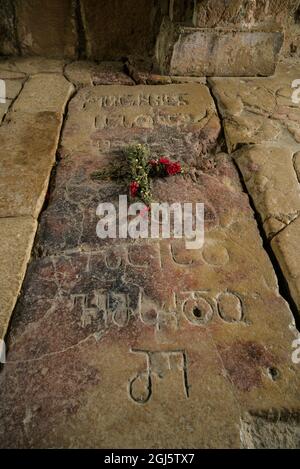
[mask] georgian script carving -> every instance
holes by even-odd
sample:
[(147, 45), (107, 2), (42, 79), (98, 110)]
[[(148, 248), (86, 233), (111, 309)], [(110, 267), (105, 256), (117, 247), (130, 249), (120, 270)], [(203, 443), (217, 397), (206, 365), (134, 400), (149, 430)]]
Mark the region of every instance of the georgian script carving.
[(181, 373), (184, 397), (189, 398), (188, 366), (187, 359), (187, 355), (185, 350), (153, 351), (138, 349), (132, 349), (131, 352), (145, 355), (146, 363), (145, 370), (136, 374), (129, 382), (129, 388), (128, 390), (130, 398), (135, 402), (139, 404), (146, 404), (151, 398), (153, 391), (152, 381), (154, 376), (160, 379), (164, 379), (167, 373)]

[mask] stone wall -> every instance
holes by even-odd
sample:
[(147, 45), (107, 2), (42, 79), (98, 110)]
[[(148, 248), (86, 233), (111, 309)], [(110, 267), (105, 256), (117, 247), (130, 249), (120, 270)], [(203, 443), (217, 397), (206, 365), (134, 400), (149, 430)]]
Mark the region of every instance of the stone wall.
[(300, 0), (100, 0), (0, 0), (0, 55), (41, 55), (49, 57), (84, 58), (95, 60), (115, 60), (130, 56), (151, 57), (156, 56), (161, 72), (174, 74), (207, 75), (215, 74), (224, 75), (244, 75), (253, 74), (268, 75), (273, 72), (279, 51), (283, 55), (300, 56)]
[(251, 76), (255, 75), (266, 76), (273, 74), (280, 54), (284, 56), (300, 56), (300, 0), (196, 0), (186, 3), (186, 14), (184, 18), (178, 19), (180, 1), (172, 0), (170, 4), (169, 13), (163, 20), (157, 41), (155, 55), (162, 73), (174, 75), (211, 76)]
[(193, 25), (196, 27), (205, 28), (228, 27), (235, 29), (241, 28), (251, 30), (259, 29), (265, 31), (275, 30), (284, 32), (285, 39), (283, 52), (286, 54), (292, 53), (300, 55), (300, 28), (299, 24), (300, 18), (300, 0), (201, 0), (196, 1), (193, 18)]
[(168, 0), (162, 0), (37, 0), (0, 0), (0, 54), (5, 55), (15, 54), (28, 55), (41, 55), (50, 57), (89, 58), (97, 60), (116, 59), (131, 55), (151, 55), (161, 22), (162, 16), (168, 12)]

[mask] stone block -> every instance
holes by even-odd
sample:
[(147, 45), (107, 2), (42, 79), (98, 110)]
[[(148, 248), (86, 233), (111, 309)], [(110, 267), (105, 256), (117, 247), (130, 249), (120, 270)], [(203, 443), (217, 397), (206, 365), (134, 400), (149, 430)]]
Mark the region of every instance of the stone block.
[(271, 32), (239, 30), (233, 30), (226, 28), (205, 29), (184, 27), (164, 21), (157, 40), (156, 49), (156, 57), (162, 73), (174, 75), (207, 76), (268, 76), (274, 73), (279, 53), (283, 40), (282, 32)]

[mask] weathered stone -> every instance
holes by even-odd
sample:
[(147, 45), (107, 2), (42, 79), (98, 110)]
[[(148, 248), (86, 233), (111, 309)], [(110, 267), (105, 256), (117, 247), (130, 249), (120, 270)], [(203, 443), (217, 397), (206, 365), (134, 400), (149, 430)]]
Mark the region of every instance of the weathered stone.
[(252, 449), (273, 449), (296, 448), (300, 448), (300, 430), (299, 419), (297, 415), (283, 415), (281, 419), (277, 412), (272, 412), (266, 413), (262, 412), (260, 413), (245, 415), (241, 427), (241, 437), (243, 445), (243, 448)]
[(17, 39), (15, 34), (14, 19), (14, 7), (13, 3), (9, 0), (2, 0), (0, 7), (0, 55), (7, 55), (18, 54), (19, 50), (18, 51)]
[(222, 0), (202, 0), (195, 3), (194, 15), (193, 16), (194, 25), (201, 28), (215, 28), (220, 27), (249, 29), (254, 28), (266, 31), (269, 31), (275, 28), (284, 31), (284, 42), (282, 54), (287, 56), (292, 55), (299, 55), (299, 40), (300, 36), (299, 19), (299, 4), (298, 0), (274, 0), (266, 2), (262, 1), (234, 0), (229, 0), (225, 2)]
[(0, 217), (11, 217), (29, 215), (37, 217), (42, 207), (47, 189), (51, 170), (55, 161), (55, 155), (63, 117), (53, 112), (46, 111), (37, 113), (22, 113), (12, 114), (0, 128), (1, 141), (0, 156)]
[(222, 28), (236, 32), (243, 31), (263, 32), (282, 31), (285, 39), (282, 54), (287, 55), (299, 56), (299, 40), (300, 36), (299, 17), (299, 0), (271, 0), (267, 2), (252, 0), (174, 0), (115, 0), (114, 4), (101, 0), (56, 0), (47, 5), (40, 0), (2, 0), (0, 7), (0, 54), (34, 54), (56, 57), (85, 58), (86, 53), (90, 59), (121, 59), (130, 55), (153, 56), (155, 42), (160, 25), (164, 17), (176, 24), (201, 28), (216, 29), (216, 34), (221, 38), (222, 34), (217, 28)]
[(196, 2), (193, 18), (194, 25), (200, 28), (217, 28), (222, 27), (234, 29), (241, 28), (248, 30), (255, 29), (263, 31), (270, 31), (276, 29), (284, 32), (284, 43), (281, 51), (281, 55), (288, 56), (299, 56), (300, 51), (299, 44), (300, 38), (299, 15), (299, 2), (294, 0), (273, 0), (269, 2), (262, 2), (239, 0), (231, 0), (224, 2), (224, 0), (203, 0), (200, 2)]
[[(238, 190), (229, 189), (216, 177), (203, 177), (198, 184), (188, 181), (175, 183), (170, 179), (160, 183), (160, 194), (168, 201), (178, 200), (180, 186), (183, 200), (204, 201), (210, 211), (203, 250), (187, 251), (179, 241), (112, 242), (110, 246), (101, 245), (81, 252), (83, 245), (77, 244), (77, 252), (38, 259), (31, 264), (20, 301), (11, 327), (8, 362), (0, 378), (1, 446), (12, 447), (166, 447), (182, 445), (186, 447), (240, 447), (240, 419), (244, 412), (276, 410), (290, 412), (299, 408), (297, 368), (291, 362), (291, 344), (295, 337), (290, 313), (286, 304), (278, 294), (276, 280), (269, 261), (263, 249), (245, 196)], [(130, 432), (108, 432), (116, 419), (121, 427), (130, 420)], [(214, 202), (216, 192), (223, 195), (223, 205)], [(95, 229), (97, 221), (95, 215), (87, 222)], [(225, 182), (231, 171), (220, 177)], [(26, 422), (26, 441), (23, 432), (25, 418)], [(151, 421), (151, 434), (147, 431)]]
[[(139, 85), (134, 87), (118, 86), (89, 87), (81, 89), (69, 106), (70, 111), (66, 125), (62, 145), (63, 153), (67, 154), (86, 155), (105, 158), (107, 164), (107, 152), (120, 149), (134, 138), (151, 139), (158, 146), (157, 151), (163, 151), (165, 147), (180, 158), (185, 151), (179, 138), (175, 141), (177, 131), (181, 128), (190, 140), (195, 136), (195, 149), (193, 155), (186, 155), (190, 161), (206, 151), (207, 147), (213, 146), (216, 142), (220, 129), (215, 106), (208, 89), (202, 85), (185, 84), (187, 85), (148, 86)], [(165, 132), (165, 137), (161, 143), (157, 137), (157, 132)], [(170, 139), (171, 134), (175, 140)], [(123, 145), (120, 144), (123, 139)]]
[[(299, 367), (291, 362), (292, 342), (297, 337), (291, 312), (279, 294), (276, 277), (261, 241), (253, 215), (230, 156), (209, 154), (218, 144), (220, 125), (215, 106), (206, 86), (199, 84), (152, 86), (89, 86), (91, 69), (71, 64), (65, 68), (68, 78), (78, 86), (86, 84), (70, 102), (59, 149), (61, 158), (56, 170), (55, 184), (43, 214), (35, 250), (38, 256), (31, 262), (7, 339), (8, 349), (7, 363), (0, 375), (0, 447), (165, 447), (263, 447), (269, 444), (267, 433), (273, 431), (272, 414), (277, 418), (275, 441), (282, 447), (298, 447), (297, 426), (299, 411)], [(182, 240), (100, 240), (96, 235), (98, 203), (106, 201), (117, 203), (118, 195), (126, 193), (128, 188), (121, 183), (92, 181), (91, 173), (122, 157), (122, 148), (135, 141), (149, 144), (153, 156), (167, 155), (190, 166), (190, 175), (155, 180), (153, 191), (155, 200), (167, 202), (203, 202), (205, 206), (205, 243), (200, 250), (186, 250)], [(36, 207), (35, 196), (30, 195), (32, 181), (45, 180), (53, 160), (66, 98), (73, 88), (56, 74), (49, 74), (46, 81), (41, 74), (29, 79), (0, 130), (5, 137), (0, 159), (4, 169), (3, 183), (8, 184), (11, 173), (15, 178), (10, 190), (17, 200), (26, 200), (26, 207)], [(294, 172), (295, 185), (300, 159), (288, 146), (280, 150), (274, 145), (273, 153), (267, 155), (257, 146), (248, 148), (250, 167), (241, 151), (234, 154), (251, 179), (254, 171), (265, 171), (264, 162), (272, 160)], [(275, 116), (284, 140), (296, 148), (296, 141), (282, 123), (292, 124), (296, 107), (288, 109), (288, 119), (282, 115), (288, 104), (287, 88), (276, 91), (277, 107), (264, 98), (259, 87), (260, 113), (263, 107)], [(280, 183), (275, 166), (268, 176), (275, 188)], [(271, 206), (269, 200), (259, 193), (261, 212)], [(279, 207), (287, 208), (285, 199), (276, 195)], [(242, 98), (237, 113), (245, 112)], [(14, 207), (15, 200), (7, 200), (6, 207)], [(248, 96), (248, 106), (257, 104)], [(51, 88), (49, 95), (42, 92)]]
[[(260, 241), (247, 201), (235, 183), (228, 187), (227, 179), (234, 181), (234, 170), (228, 161), (214, 176), (204, 175), (195, 182), (175, 178), (159, 182), (154, 192), (157, 199), (167, 201), (204, 201), (207, 210), (206, 239), (202, 250), (186, 251), (180, 241), (113, 242), (108, 246), (100, 242), (84, 246), (76, 233), (78, 253), (66, 254), (62, 251), (58, 255), (37, 260), (31, 264), (25, 285), (25, 291), (15, 315), (10, 334), (8, 363), (2, 375), (1, 402), (5, 402), (0, 440), (2, 445), (17, 447), (90, 446), (136, 447), (141, 446), (167, 447), (181, 443), (188, 447), (236, 447), (240, 446), (238, 401), (241, 410), (296, 409), (299, 404), (296, 368), (291, 365), (292, 319), (284, 301), (278, 295), (275, 276)], [(120, 421), (131, 419), (133, 432), (111, 434), (106, 430), (116, 418)], [(92, 217), (83, 219), (80, 225), (95, 230), (97, 219), (94, 210)], [(21, 427), (28, 414), (27, 441), (22, 440)], [(55, 195), (43, 216), (47, 214), (52, 204), (58, 208)], [(65, 181), (73, 176), (67, 171), (59, 176)], [(279, 379), (273, 380), (271, 369), (278, 370)], [(19, 372), (26, 366), (28, 380)], [(183, 423), (174, 431), (174, 419)], [(68, 192), (70, 200), (77, 204), (74, 194)], [(201, 424), (194, 427), (195, 416), (199, 417)], [(147, 432), (148, 418), (152, 429), (151, 436)], [(99, 406), (99, 394), (107, 404)], [(139, 419), (144, 408), (148, 417)], [(57, 400), (64, 388), (64, 400)], [(167, 400), (172, 389), (172, 404)], [(14, 414), (14, 424), (7, 426)], [(69, 376), (67, 388), (64, 376)], [(53, 383), (49, 394), (49, 380)], [(211, 408), (206, 412), (209, 401)]]
[[(17, 97), (20, 92), (22, 88), (23, 81), (19, 80), (12, 80), (4, 79), (2, 73), (0, 72), (0, 79), (3, 79), (5, 80), (6, 93), (6, 99), (13, 100)], [(1, 103), (0, 105), (1, 107)]]
[[(288, 57), (295, 57), (299, 58), (300, 56), (300, 28), (299, 19), (298, 17), (297, 24), (293, 25), (292, 25), (287, 29), (285, 38), (285, 42), (283, 51), (283, 55), (287, 56)], [(299, 12), (298, 15), (299, 17)]]
[(206, 84), (206, 77), (200, 77), (202, 76), (197, 77), (183, 76), (171, 76), (171, 79), (172, 83), (178, 84), (181, 83), (195, 83)]
[(293, 92), (297, 94), (297, 89), (292, 89), (292, 83), (299, 78), (300, 66), (299, 62), (288, 62), (279, 63), (274, 77), (266, 78), (211, 78), (212, 90), (217, 100), (220, 111), (224, 119), (224, 127), (227, 145), (230, 152), (245, 144), (257, 144), (269, 142), (287, 145), (297, 150), (300, 137), (299, 133), (300, 111), (298, 102), (293, 102)]
[(7, 79), (11, 72), (2, 72), (0, 69), (0, 80), (4, 80), (5, 82), (5, 102), (0, 102), (0, 123), (6, 114), (12, 103), (21, 91), (23, 83), (23, 80)]
[[(202, 85), (168, 85), (164, 86), (108, 86), (88, 87), (80, 90), (71, 102), (62, 138), (61, 160), (57, 168), (54, 191), (42, 216), (36, 251), (40, 255), (30, 265), (24, 286), (24, 292), (17, 306), (8, 338), (9, 353), (0, 380), (0, 447), (117, 447), (192, 447), (240, 447), (245, 415), (276, 410), (279, 422), (285, 416), (299, 411), (299, 372), (291, 360), (292, 343), (296, 336), (291, 312), (279, 294), (275, 274), (263, 248), (247, 196), (242, 192), (236, 171), (228, 155), (216, 155), (214, 168), (196, 172), (199, 163), (218, 136), (216, 110), (206, 87)], [(165, 154), (189, 163), (194, 171), (189, 175), (157, 180), (152, 187), (155, 200), (169, 202), (203, 202), (205, 206), (205, 241), (202, 249), (186, 250), (183, 240), (143, 240), (117, 239), (101, 240), (96, 237), (96, 209), (99, 202), (109, 201), (115, 203), (126, 188), (110, 181), (97, 183), (90, 178), (91, 172), (104, 166), (127, 144), (134, 141), (148, 143), (154, 155)], [(180, 120), (165, 120), (168, 115), (180, 115)], [(210, 131), (211, 141), (204, 143)], [(90, 144), (94, 139), (102, 145)], [(145, 119), (134, 120), (141, 114)]]
[(25, 2), (21, 0), (16, 0), (15, 3), (18, 35), (21, 51), (23, 55), (43, 55), (53, 57), (65, 57), (76, 58), (77, 34), (75, 20), (75, 14), (72, 0), (54, 0), (46, 3), (41, 0), (28, 0)]
[(184, 27), (180, 25), (173, 25), (164, 20), (157, 40), (156, 49), (156, 57), (162, 74), (201, 76), (266, 76), (274, 74), (278, 54), (282, 45), (283, 35), (279, 32), (245, 31), (232, 31), (228, 29), (204, 29)]
[(13, 106), (13, 112), (37, 113), (42, 112), (52, 112), (62, 115), (66, 104), (73, 90), (72, 85), (62, 76), (54, 74), (42, 74), (42, 73), (33, 76), (27, 81), (21, 94)]
[(299, 90), (294, 86), (295, 82), (299, 78), (300, 66), (298, 62), (291, 63), (287, 61), (279, 64), (275, 77), (255, 79), (212, 79), (213, 91), (218, 101), (220, 110), (224, 118), (225, 137), (230, 151), (242, 147), (232, 154), (240, 169), (248, 190), (263, 223), (263, 227), (268, 237), (272, 238), (277, 233), (271, 244), (283, 272), (289, 285), (291, 294), (296, 305), (300, 305), (298, 280), (300, 276), (299, 263), (290, 264), (295, 260), (296, 248), (296, 233), (300, 208), (299, 162), (300, 146), (300, 128)]
[(99, 197), (108, 201), (116, 199), (120, 186), (109, 182), (99, 189), (99, 183), (91, 181), (91, 173), (114, 161), (123, 158), (122, 149), (133, 141), (142, 142), (150, 146), (153, 156), (168, 155), (174, 159), (195, 167), (201, 166), (203, 157), (216, 145), (220, 130), (219, 121), (213, 101), (205, 85), (182, 85), (154, 86), (137, 86), (133, 87), (117, 86), (90, 87), (80, 90), (68, 106), (69, 111), (61, 143), (61, 155), (60, 170), (57, 174), (52, 204), (42, 220), (40, 229), (45, 242), (41, 242), (41, 251), (58, 252), (64, 249), (74, 249), (78, 243), (89, 246), (98, 245), (99, 241), (90, 223), (83, 223), (83, 219), (93, 220)]
[(1, 123), (7, 113), (9, 108), (11, 104), (11, 100), (9, 100), (7, 99), (5, 103), (0, 103), (0, 123)]
[(52, 74), (41, 74), (30, 78), (26, 83), (22, 92), (13, 105), (10, 113), (5, 122), (0, 129), (1, 140), (0, 157), (1, 170), (0, 175), (0, 217), (32, 215), (30, 216), (37, 217), (43, 204), (48, 185), (51, 170), (55, 161), (55, 157), (65, 105), (72, 91), (72, 86), (62, 77)]
[(12, 70), (10, 66), (11, 64), (12, 63), (5, 60), (0, 60), (0, 73), (1, 79), (6, 80), (25, 80), (26, 76), (24, 73), (16, 71), (17, 70)]
[(61, 59), (55, 59), (40, 57), (16, 57), (12, 62), (15, 69), (28, 75), (33, 75), (41, 73), (55, 73), (62, 74), (65, 62), (65, 60)]
[(160, 75), (154, 68), (152, 61), (148, 61), (132, 57), (131, 56), (125, 65), (129, 75), (134, 80), (135, 84), (153, 85), (156, 84), (172, 84), (171, 77), (167, 75)]
[(269, 27), (275, 24), (283, 26), (286, 22), (289, 16), (294, 13), (299, 5), (298, 0), (272, 0), (268, 2), (260, 1), (234, 0), (230, 0), (226, 2), (222, 0), (201, 0), (196, 2), (194, 14), (194, 26), (211, 28), (221, 26), (238, 26), (248, 28), (255, 26), (261, 26)]
[(271, 245), (279, 262), (283, 273), (287, 281), (292, 296), (299, 311), (300, 311), (300, 271), (299, 267), (300, 263), (299, 254), (300, 224), (300, 217), (293, 221), (285, 228), (276, 235), (271, 242)]
[(12, 311), (14, 307), (25, 275), (27, 264), (29, 260), (37, 225), (36, 221), (29, 217), (24, 217), (20, 218), (0, 218), (0, 255), (1, 259), (0, 268), (0, 275), (1, 279), (0, 290), (0, 339), (4, 338)]
[(234, 157), (243, 176), (247, 189), (253, 200), (256, 208), (259, 213), (266, 232), (267, 236), (271, 237), (297, 217), (300, 212), (300, 186), (294, 166), (294, 152), (292, 148), (273, 145), (269, 144), (260, 146), (256, 145), (242, 149), (234, 153)]
[(124, 64), (120, 62), (102, 62), (98, 64), (94, 62), (82, 61), (76, 61), (67, 65), (65, 69), (65, 74), (71, 82), (77, 86), (98, 85), (111, 84), (134, 85), (133, 80), (124, 73)]
[(115, 0), (114, 9), (119, 14), (112, 14), (112, 4), (104, 0), (81, 0), (83, 24), (85, 32), (86, 41), (87, 57), (91, 59), (102, 60), (117, 60), (132, 54), (146, 56), (151, 54), (157, 31), (157, 19), (160, 15), (160, 8), (155, 0), (142, 0), (138, 2), (135, 0)]

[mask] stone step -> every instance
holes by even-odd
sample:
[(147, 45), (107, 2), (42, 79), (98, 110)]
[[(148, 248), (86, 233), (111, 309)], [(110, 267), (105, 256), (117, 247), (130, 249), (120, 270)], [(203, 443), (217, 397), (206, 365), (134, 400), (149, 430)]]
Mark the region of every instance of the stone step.
[(283, 34), (279, 31), (248, 30), (225, 28), (201, 28), (187, 27), (180, 24), (172, 23), (166, 18), (162, 24), (156, 45), (156, 57), (162, 73), (172, 75), (207, 76), (268, 76), (274, 73), (278, 57), (283, 41)]

